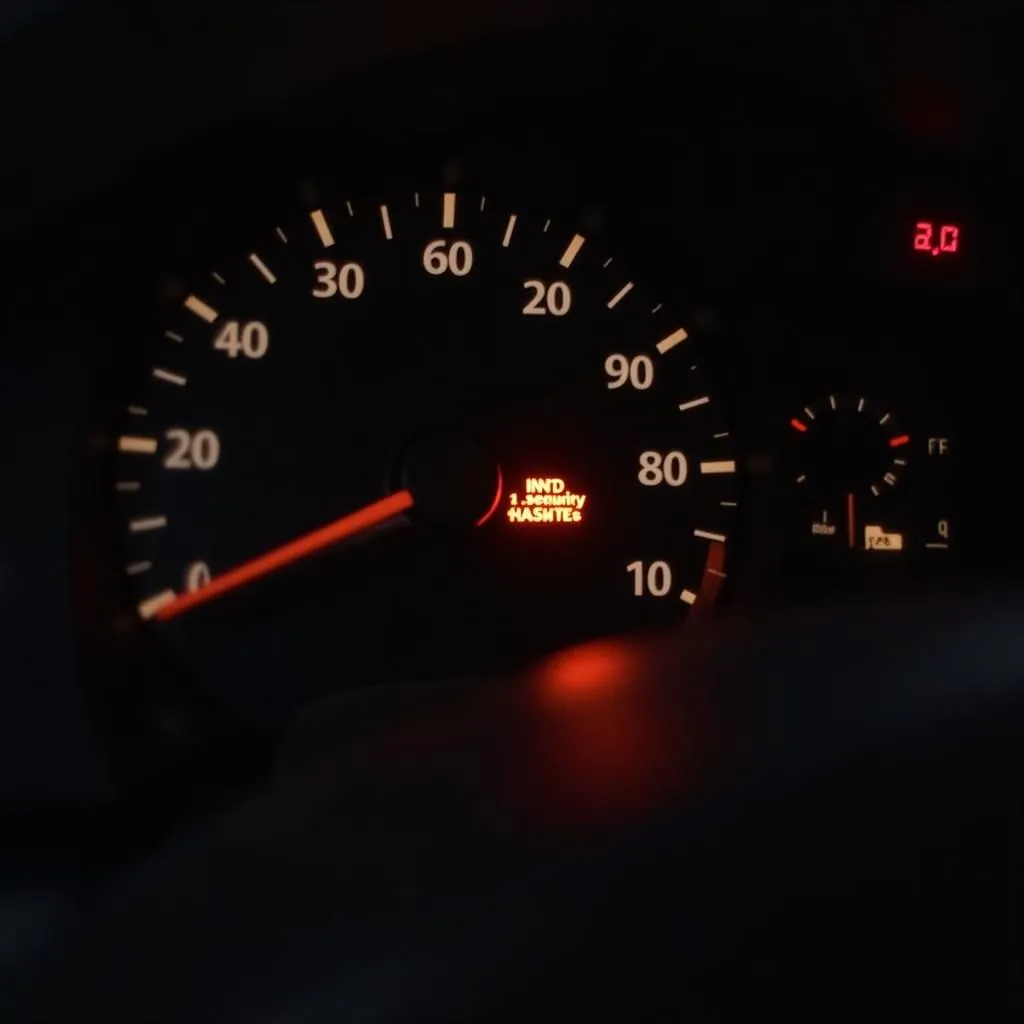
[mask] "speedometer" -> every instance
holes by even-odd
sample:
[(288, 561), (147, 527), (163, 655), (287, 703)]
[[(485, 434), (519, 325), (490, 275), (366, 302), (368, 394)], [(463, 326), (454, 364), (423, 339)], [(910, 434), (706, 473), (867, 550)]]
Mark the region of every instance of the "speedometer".
[(591, 239), (556, 222), (467, 193), (426, 191), (306, 208), (287, 221), (258, 226), (232, 257), (205, 268), (165, 309), (158, 329), (139, 346), (144, 355), (117, 439), (116, 481), (133, 606), (164, 645), (222, 695), (266, 714), (334, 688), (384, 679), (424, 678), (494, 671), (580, 640), (648, 625), (710, 604), (722, 580), (734, 509), (736, 460), (725, 420), (704, 379), (687, 325)]

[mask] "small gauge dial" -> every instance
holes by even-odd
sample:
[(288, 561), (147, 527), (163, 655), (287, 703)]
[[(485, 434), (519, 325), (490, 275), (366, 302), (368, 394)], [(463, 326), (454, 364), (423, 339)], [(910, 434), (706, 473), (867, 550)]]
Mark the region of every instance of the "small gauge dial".
[(879, 496), (887, 489), (895, 487), (905, 471), (911, 439), (890, 411), (875, 406), (862, 396), (848, 397), (829, 395), (825, 399), (806, 406), (789, 422), (797, 440), (797, 484), (824, 497), (852, 494), (856, 497)]
[(886, 529), (881, 518), (910, 461), (911, 439), (894, 414), (859, 395), (830, 394), (805, 406), (788, 422), (794, 450), (795, 482), (812, 514), (808, 534), (820, 544), (824, 542), (847, 549), (902, 550), (903, 535)]
[(906, 427), (892, 410), (860, 394), (833, 394), (812, 401), (790, 418), (787, 428), (794, 486), (799, 500), (798, 530), (805, 542), (797, 548), (817, 560), (828, 553), (868, 552), (873, 563), (888, 561), (887, 555), (914, 552), (923, 555), (950, 549), (949, 477), (947, 471), (949, 439)]

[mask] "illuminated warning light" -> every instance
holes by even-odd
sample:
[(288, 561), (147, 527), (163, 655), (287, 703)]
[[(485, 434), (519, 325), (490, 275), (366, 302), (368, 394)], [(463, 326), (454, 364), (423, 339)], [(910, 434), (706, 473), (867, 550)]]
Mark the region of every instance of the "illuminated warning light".
[(936, 226), (932, 221), (921, 221), (916, 223), (913, 241), (913, 248), (917, 251), (927, 252), (934, 256), (956, 253), (959, 248), (960, 226), (948, 224)]
[(904, 546), (903, 535), (895, 532), (890, 533), (883, 530), (882, 526), (874, 525), (866, 525), (864, 531), (865, 549), (871, 551), (902, 551)]
[(516, 524), (546, 523), (551, 524), (575, 524), (583, 521), (584, 509), (588, 500), (587, 495), (571, 492), (562, 478), (544, 477), (525, 478), (523, 491), (510, 493), (506, 515), (509, 522)]

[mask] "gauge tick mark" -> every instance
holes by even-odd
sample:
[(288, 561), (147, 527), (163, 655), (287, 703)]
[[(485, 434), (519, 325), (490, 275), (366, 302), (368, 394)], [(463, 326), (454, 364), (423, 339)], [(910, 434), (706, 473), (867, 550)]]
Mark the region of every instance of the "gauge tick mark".
[(560, 265), (564, 268), (568, 269), (572, 264), (585, 242), (584, 237), (575, 233), (572, 239), (563, 253), (559, 261)]
[(187, 378), (181, 375), (159, 367), (152, 370), (152, 376), (156, 379), (182, 387), (187, 385)]
[(130, 532), (135, 533), (147, 532), (166, 528), (168, 521), (166, 516), (153, 516), (151, 517), (142, 517), (131, 520), (129, 524), (129, 528)]
[(168, 589), (149, 598), (141, 602), (138, 606), (139, 616), (145, 620), (153, 619), (161, 609), (174, 602), (177, 596), (175, 591)]
[(657, 343), (656, 348), (659, 353), (663, 355), (670, 351), (687, 339), (688, 335), (684, 328), (679, 328)]
[(144, 454), (148, 455), (157, 453), (158, 447), (158, 442), (156, 438), (129, 436), (128, 435), (119, 437), (118, 450), (123, 453), (134, 454)]
[(249, 254), (249, 261), (254, 268), (264, 277), (267, 282), (273, 285), (278, 281), (276, 276), (256, 253)]
[(319, 238), (324, 248), (332, 248), (335, 244), (335, 239), (330, 227), (322, 210), (318, 209), (311, 212), (310, 217)]
[(446, 229), (451, 229), (455, 227), (456, 207), (456, 194), (453, 192), (445, 192), (443, 196), (442, 221), (442, 227)]
[(694, 529), (694, 536), (699, 538), (722, 543), (726, 542), (727, 538), (726, 536), (699, 529)]
[(704, 396), (685, 402), (679, 405), (679, 411), (687, 411), (710, 403), (710, 396)]
[(633, 290), (634, 286), (633, 282), (627, 282), (607, 303), (607, 308), (610, 309), (615, 308), (630, 291)]
[(219, 317), (219, 313), (209, 305), (194, 295), (190, 295), (186, 299), (184, 304), (187, 309), (195, 315), (208, 323), (214, 323)]

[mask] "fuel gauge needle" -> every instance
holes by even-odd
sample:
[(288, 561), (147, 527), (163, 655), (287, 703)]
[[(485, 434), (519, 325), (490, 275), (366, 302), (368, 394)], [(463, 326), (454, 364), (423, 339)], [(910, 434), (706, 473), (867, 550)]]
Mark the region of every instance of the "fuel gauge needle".
[(847, 518), (849, 547), (853, 550), (856, 546), (856, 526), (855, 497), (853, 493), (847, 494)]
[(381, 499), (249, 561), (213, 579), (206, 585), (196, 591), (178, 596), (162, 606), (155, 616), (159, 621), (167, 621), (243, 586), (344, 540), (351, 539), (395, 518), (413, 507), (414, 501), (410, 490), (402, 490)]

